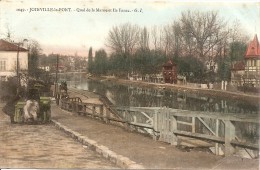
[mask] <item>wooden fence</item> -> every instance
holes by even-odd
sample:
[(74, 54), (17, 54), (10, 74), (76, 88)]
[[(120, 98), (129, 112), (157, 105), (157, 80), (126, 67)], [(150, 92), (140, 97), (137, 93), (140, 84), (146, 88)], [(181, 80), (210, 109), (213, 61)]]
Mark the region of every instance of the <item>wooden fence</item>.
[(104, 99), (102, 104), (94, 103), (90, 103), (82, 102), (82, 100), (78, 97), (73, 97), (71, 98), (65, 99), (61, 99), (60, 105), (62, 109), (72, 112), (76, 113), (79, 115), (89, 116), (103, 121), (107, 123), (110, 123), (119, 125), (124, 126), (125, 121), (122, 120), (115, 112), (105, 100)]
[[(159, 140), (175, 145), (179, 145), (179, 136), (183, 136), (200, 139), (213, 142), (215, 143), (215, 153), (219, 156), (220, 147), (224, 147), (224, 155), (230, 155), (235, 153), (237, 147), (243, 148), (252, 157), (257, 157), (251, 151), (259, 151), (259, 119), (258, 115), (248, 114), (233, 114), (210, 112), (204, 112), (183, 110), (167, 108), (161, 108), (155, 107), (151, 108), (139, 107), (120, 107), (116, 109), (120, 115), (125, 119), (134, 123), (132, 124), (142, 125), (144, 128), (153, 130), (153, 136), (154, 140)], [(246, 136), (246, 132), (250, 134), (250, 137)], [(249, 128), (249, 130), (245, 131), (245, 128)]]
[[(220, 149), (223, 148), (225, 155), (232, 155), (237, 147), (244, 148), (251, 157), (255, 157), (251, 151), (259, 151), (259, 145), (258, 143), (259, 139), (259, 120), (258, 115), (248, 114), (240, 115), (223, 113), (191, 111), (167, 108), (149, 107), (151, 108), (141, 107), (113, 107), (105, 97), (101, 97), (102, 104), (88, 103), (82, 102), (80, 98), (76, 97), (75, 98), (63, 99), (61, 101), (61, 108), (81, 115), (87, 115), (105, 122), (119, 125), (131, 130), (136, 130), (143, 133), (147, 133), (152, 135), (154, 140), (159, 140), (175, 145), (179, 145), (179, 136), (183, 136), (200, 139), (213, 142), (215, 143), (215, 153), (219, 155)], [(237, 133), (244, 129), (242, 124), (246, 124), (245, 128), (250, 128), (250, 133), (253, 132), (254, 139), (243, 138), (244, 133)]]

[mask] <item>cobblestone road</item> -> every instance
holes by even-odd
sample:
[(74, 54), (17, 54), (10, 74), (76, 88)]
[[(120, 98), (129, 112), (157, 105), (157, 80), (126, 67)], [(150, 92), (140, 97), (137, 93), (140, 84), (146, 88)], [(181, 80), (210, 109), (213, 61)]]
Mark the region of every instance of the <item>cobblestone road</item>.
[(83, 146), (67, 136), (62, 132), (58, 130), (52, 125), (24, 125), (10, 124), (9, 118), (2, 112), (2, 108), (1, 103), (0, 108), (0, 168), (73, 168), (96, 169), (116, 169), (115, 165), (108, 161), (89, 149), (83, 147)]

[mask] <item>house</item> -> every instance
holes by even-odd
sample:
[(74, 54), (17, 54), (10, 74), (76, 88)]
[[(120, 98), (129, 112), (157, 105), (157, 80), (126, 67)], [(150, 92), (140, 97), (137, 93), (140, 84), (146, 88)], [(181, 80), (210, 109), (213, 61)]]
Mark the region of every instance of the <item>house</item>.
[(239, 61), (233, 64), (231, 70), (231, 84), (237, 86), (245, 86), (243, 85), (250, 87), (260, 87), (260, 48), (258, 38), (256, 34), (254, 38), (250, 43), (249, 43), (245, 54), (244, 57), (244, 61)]
[(247, 85), (249, 85), (255, 87), (260, 87), (260, 49), (259, 42), (256, 34), (254, 38), (251, 42), (250, 42), (247, 48), (247, 49), (244, 59), (245, 57), (245, 72), (243, 78), (244, 83)]
[(169, 58), (168, 62), (163, 65), (163, 68), (162, 73), (164, 78), (164, 82), (167, 83), (173, 84), (174, 82), (176, 85), (177, 81), (177, 70), (175, 62), (174, 64)]
[(26, 72), (28, 71), (28, 50), (24, 48), (20, 47), (19, 47), (13, 43), (11, 43), (5, 40), (1, 39), (0, 40), (0, 80), (7, 80), (7, 77), (14, 76), (18, 75), (17, 74), (17, 56), (19, 56), (18, 63), (18, 71), (21, 72), (21, 71)]

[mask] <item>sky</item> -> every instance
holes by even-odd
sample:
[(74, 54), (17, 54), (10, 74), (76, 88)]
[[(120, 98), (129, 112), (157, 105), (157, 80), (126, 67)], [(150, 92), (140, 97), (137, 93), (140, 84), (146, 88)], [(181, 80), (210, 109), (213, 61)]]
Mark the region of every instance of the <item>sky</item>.
[[(239, 20), (244, 31), (252, 38), (256, 33), (260, 38), (260, 1), (185, 1), (163, 0), (90, 0), (86, 1), (78, 0), (19, 0), (0, 0), (0, 38), (4, 38), (9, 28), (11, 35), (15, 41), (20, 41), (25, 38), (28, 39), (33, 39), (39, 42), (42, 48), (42, 52), (46, 54), (55, 53), (71, 55), (87, 56), (89, 48), (93, 47), (94, 51), (103, 48), (108, 49), (105, 45), (109, 30), (114, 26), (126, 23), (136, 24), (142, 27), (146, 26), (148, 29), (155, 25), (158, 26), (163, 26), (170, 23), (179, 18), (182, 12), (189, 10), (209, 11), (211, 10), (218, 11), (221, 17), (230, 23), (237, 19)], [(50, 8), (59, 10), (61, 8), (70, 8), (70, 11), (48, 11)], [(115, 12), (96, 12), (96, 8), (110, 10)], [(119, 12), (119, 8), (122, 10), (128, 10), (132, 12)]]

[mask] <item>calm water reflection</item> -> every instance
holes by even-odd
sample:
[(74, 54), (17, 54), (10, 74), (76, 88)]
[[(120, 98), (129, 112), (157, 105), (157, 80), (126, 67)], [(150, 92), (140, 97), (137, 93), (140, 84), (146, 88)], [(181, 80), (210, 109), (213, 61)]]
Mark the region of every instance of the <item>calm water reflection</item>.
[(159, 107), (164, 106), (172, 108), (188, 110), (205, 111), (221, 112), (230, 113), (245, 113), (256, 114), (259, 112), (259, 108), (257, 104), (253, 104), (246, 102), (238, 100), (227, 99), (204, 96), (191, 93), (186, 93), (182, 91), (165, 90), (161, 89), (158, 90), (150, 88), (142, 88), (134, 86), (126, 85), (119, 85), (110, 81), (105, 81), (103, 82), (91, 80), (87, 80), (86, 82), (77, 83), (77, 87), (81, 89), (92, 91), (104, 95), (114, 104), (118, 106), (123, 106), (146, 107)]

